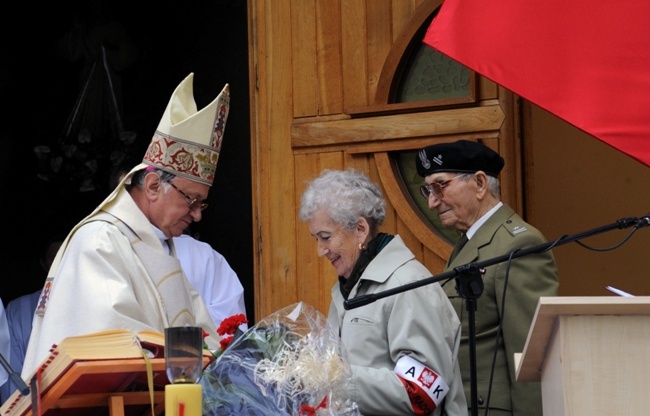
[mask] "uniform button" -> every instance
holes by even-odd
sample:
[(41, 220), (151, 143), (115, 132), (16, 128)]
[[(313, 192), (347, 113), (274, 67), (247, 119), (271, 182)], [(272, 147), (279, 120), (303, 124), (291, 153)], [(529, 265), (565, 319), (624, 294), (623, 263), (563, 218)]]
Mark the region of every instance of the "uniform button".
[(506, 223), (509, 224), (513, 222), (511, 220), (507, 220)]
[(484, 404), (484, 400), (482, 396), (479, 396), (477, 402), (479, 405), (483, 405)]

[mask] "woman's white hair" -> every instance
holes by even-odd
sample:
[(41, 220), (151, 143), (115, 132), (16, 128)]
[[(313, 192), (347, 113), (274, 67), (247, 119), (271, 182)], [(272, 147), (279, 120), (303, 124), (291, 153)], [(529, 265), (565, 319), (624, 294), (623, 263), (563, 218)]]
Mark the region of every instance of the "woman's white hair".
[(301, 220), (306, 221), (310, 220), (316, 211), (322, 210), (328, 214), (332, 220), (348, 229), (354, 229), (360, 217), (366, 218), (371, 228), (371, 233), (375, 234), (385, 218), (386, 214), (386, 205), (380, 190), (366, 175), (353, 169), (343, 170), (334, 170), (326, 169), (316, 178), (311, 181), (302, 195), (299, 216)]

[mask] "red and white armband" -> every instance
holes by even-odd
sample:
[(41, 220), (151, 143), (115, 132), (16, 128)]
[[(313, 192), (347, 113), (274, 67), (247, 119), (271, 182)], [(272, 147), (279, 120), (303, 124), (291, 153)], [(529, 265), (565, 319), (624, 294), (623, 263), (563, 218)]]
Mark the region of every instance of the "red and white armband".
[(397, 363), (394, 372), (403, 383), (410, 399), (413, 410), (416, 415), (427, 415), (433, 412), (442, 402), (449, 390), (449, 387), (441, 376), (431, 369), (409, 356), (402, 356)]

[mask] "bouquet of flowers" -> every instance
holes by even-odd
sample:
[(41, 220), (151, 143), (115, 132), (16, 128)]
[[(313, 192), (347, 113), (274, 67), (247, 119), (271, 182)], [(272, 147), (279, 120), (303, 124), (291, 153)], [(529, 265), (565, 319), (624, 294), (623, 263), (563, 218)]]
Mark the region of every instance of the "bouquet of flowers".
[(300, 302), (275, 312), (244, 332), (238, 330), (223, 352), (204, 371), (200, 382), (203, 387), (203, 415), (211, 416), (240, 415), (256, 416), (283, 415), (339, 415), (360, 416), (356, 405), (347, 395), (347, 386), (351, 373), (344, 348), (337, 333), (329, 325), (325, 317), (315, 308)]

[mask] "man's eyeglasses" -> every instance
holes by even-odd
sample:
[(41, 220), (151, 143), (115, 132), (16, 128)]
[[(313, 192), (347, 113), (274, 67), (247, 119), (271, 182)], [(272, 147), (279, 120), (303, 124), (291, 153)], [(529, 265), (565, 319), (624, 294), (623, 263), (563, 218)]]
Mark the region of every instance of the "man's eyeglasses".
[(444, 197), (443, 189), (446, 188), (451, 181), (463, 175), (458, 175), (446, 181), (439, 182), (435, 182), (431, 184), (424, 184), (420, 185), (420, 191), (423, 197), (428, 200), (432, 194), (439, 199)]
[(209, 204), (207, 202), (201, 201), (200, 201), (196, 198), (192, 198), (187, 195), (171, 182), (167, 182), (175, 189), (185, 198), (189, 205), (191, 210), (198, 208), (202, 211), (206, 209), (207, 208)]

